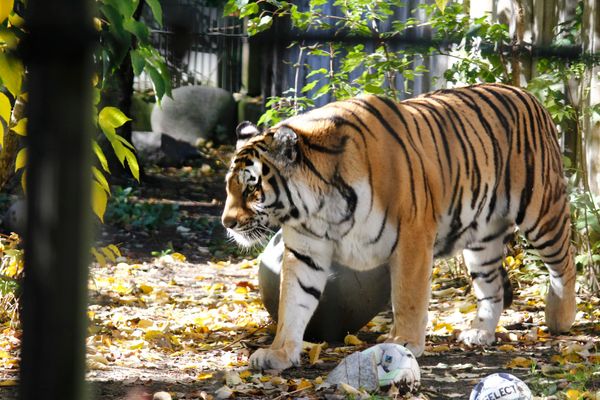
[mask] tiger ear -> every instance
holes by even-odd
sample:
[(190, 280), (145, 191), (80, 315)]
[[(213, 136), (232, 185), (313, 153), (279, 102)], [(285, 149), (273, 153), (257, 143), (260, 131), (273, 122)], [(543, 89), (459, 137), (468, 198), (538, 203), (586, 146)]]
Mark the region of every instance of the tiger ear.
[(256, 125), (249, 121), (244, 121), (239, 124), (236, 128), (236, 135), (237, 137), (236, 148), (238, 148), (251, 138), (261, 133), (259, 129)]
[(296, 160), (298, 153), (297, 147), (298, 137), (297, 133), (291, 128), (284, 125), (279, 128), (273, 135), (273, 143), (272, 147), (276, 155), (279, 159), (288, 163), (294, 162)]

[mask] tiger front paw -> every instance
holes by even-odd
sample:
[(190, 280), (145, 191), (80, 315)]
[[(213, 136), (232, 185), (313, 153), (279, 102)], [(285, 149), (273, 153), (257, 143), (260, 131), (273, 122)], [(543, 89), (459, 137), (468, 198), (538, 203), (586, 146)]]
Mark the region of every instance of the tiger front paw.
[(288, 368), (292, 366), (300, 364), (299, 356), (291, 358), (284, 349), (278, 349), (276, 350), (268, 348), (270, 349), (259, 349), (252, 354), (249, 359), (250, 367), (255, 370), (266, 370), (271, 369), (280, 371)]
[(458, 341), (463, 343), (468, 346), (487, 346), (493, 344), (495, 341), (495, 333), (482, 329), (472, 328), (460, 332), (458, 336)]
[(410, 350), (415, 357), (419, 357), (423, 354), (425, 347), (424, 338), (422, 342), (416, 343), (406, 340), (399, 336), (393, 336), (390, 334), (384, 336), (382, 341), (386, 343), (393, 343), (401, 345)]

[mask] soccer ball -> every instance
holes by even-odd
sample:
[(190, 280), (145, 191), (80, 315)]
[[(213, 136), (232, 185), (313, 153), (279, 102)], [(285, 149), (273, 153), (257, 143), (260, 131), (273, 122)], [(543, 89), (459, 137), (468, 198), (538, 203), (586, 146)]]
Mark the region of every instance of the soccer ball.
[(471, 393), (469, 400), (532, 400), (532, 395), (530, 390), (525, 383), (513, 375), (506, 373), (495, 373), (484, 378), (475, 386)]
[(375, 361), (377, 368), (377, 373), (380, 387), (386, 387), (393, 384), (402, 392), (411, 392), (417, 389), (420, 384), (420, 371), (419, 366), (412, 352), (403, 346), (392, 343), (383, 343), (374, 346), (364, 351), (363, 354), (371, 354)]

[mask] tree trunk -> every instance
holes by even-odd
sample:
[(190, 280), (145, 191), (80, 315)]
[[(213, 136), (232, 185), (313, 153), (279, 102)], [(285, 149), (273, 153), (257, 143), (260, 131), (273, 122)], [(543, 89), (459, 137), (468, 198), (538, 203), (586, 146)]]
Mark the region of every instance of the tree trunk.
[[(22, 145), (22, 141), (19, 135), (9, 132), (5, 128), (4, 145), (0, 153), (0, 190), (4, 193), (10, 192), (12, 185), (8, 185), (16, 174), (14, 169), (16, 156), (18, 151)], [(14, 105), (11, 119), (13, 123), (23, 118), (25, 105), (23, 101), (19, 98)]]
[(21, 49), (25, 59), (29, 96), (27, 108), (28, 121), (28, 136), (27, 225), (25, 237), (25, 273), (21, 300), (23, 333), (21, 356), (20, 398), (24, 400), (79, 400), (88, 398), (84, 380), (85, 368), (85, 347), (87, 288), (91, 225), (90, 188), (91, 178), (91, 111), (92, 46), (96, 39), (92, 24), (92, 1), (52, 0), (29, 0), (26, 19), (28, 32)]

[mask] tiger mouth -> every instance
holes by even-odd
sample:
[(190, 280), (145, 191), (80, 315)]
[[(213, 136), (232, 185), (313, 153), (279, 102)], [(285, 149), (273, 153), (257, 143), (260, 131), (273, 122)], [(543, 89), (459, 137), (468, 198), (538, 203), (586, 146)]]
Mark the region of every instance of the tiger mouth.
[(227, 229), (228, 235), (236, 241), (240, 245), (243, 247), (251, 247), (258, 244), (263, 244), (268, 238), (270, 233), (273, 233), (273, 231), (267, 227), (261, 226), (256, 226), (243, 229)]

